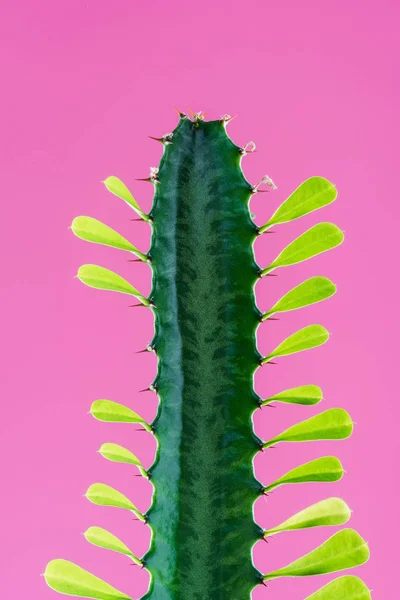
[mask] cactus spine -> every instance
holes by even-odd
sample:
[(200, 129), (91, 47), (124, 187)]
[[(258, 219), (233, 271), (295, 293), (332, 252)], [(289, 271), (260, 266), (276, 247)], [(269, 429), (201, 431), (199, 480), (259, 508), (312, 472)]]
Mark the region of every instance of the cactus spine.
[[(287, 247), (268, 268), (261, 269), (254, 260), (253, 244), (257, 236), (273, 225), (297, 218), (332, 201), (337, 196), (333, 185), (321, 178), (311, 178), (289, 198), (262, 229), (255, 226), (249, 212), (249, 200), (259, 187), (248, 184), (239, 165), (247, 149), (236, 146), (226, 134), (227, 119), (206, 122), (200, 112), (191, 120), (182, 114), (174, 132), (161, 139), (164, 149), (159, 168), (150, 171), (155, 190), (152, 211), (146, 216), (123, 184), (113, 177), (106, 181), (107, 187), (130, 204), (153, 227), (152, 240), (148, 255), (139, 252), (132, 244), (99, 222), (81, 216), (72, 228), (78, 237), (133, 252), (139, 259), (151, 262), (154, 283), (149, 299), (143, 296), (125, 280), (106, 270), (89, 264), (81, 268), (77, 276), (89, 286), (132, 294), (155, 312), (155, 334), (150, 346), (158, 356), (158, 372), (150, 388), (160, 399), (158, 413), (150, 428), (130, 409), (112, 402), (92, 405), (92, 415), (103, 420), (140, 422), (158, 438), (156, 459), (147, 474), (154, 486), (153, 503), (146, 515), (138, 515), (152, 527), (152, 541), (147, 555), (135, 561), (147, 567), (152, 577), (146, 600), (246, 600), (257, 585), (277, 576), (314, 574), (310, 565), (294, 564), (266, 576), (256, 570), (251, 560), (252, 546), (263, 537), (287, 529), (345, 523), (349, 517), (348, 507), (339, 499), (330, 499), (313, 506), (266, 533), (253, 520), (253, 504), (265, 491), (252, 472), (254, 454), (276, 442), (344, 438), (351, 434), (352, 421), (343, 409), (333, 409), (300, 423), (268, 443), (254, 435), (251, 416), (258, 407), (274, 401), (315, 404), (322, 398), (318, 386), (303, 386), (263, 401), (253, 390), (254, 371), (275, 357), (319, 346), (329, 337), (325, 329), (315, 324), (293, 334), (265, 358), (261, 356), (256, 347), (256, 331), (261, 322), (274, 314), (323, 300), (333, 294), (336, 288), (325, 278), (312, 278), (287, 294), (273, 309), (263, 316), (255, 304), (254, 283), (275, 268), (304, 260), (340, 244), (344, 236), (333, 224), (317, 225)], [(52, 561), (45, 574), (48, 584), (58, 591), (82, 597), (115, 600), (128, 597), (67, 561)], [(327, 573), (365, 562), (368, 553), (364, 541), (353, 530), (342, 530), (340, 541), (347, 557), (336, 568), (325, 558)], [(338, 480), (343, 472), (334, 457), (326, 457), (317, 465), (298, 467), (292, 481)], [(87, 495), (94, 503), (120, 506), (137, 513), (126, 498), (106, 486), (89, 490)], [(335, 580), (334, 592), (360, 586), (367, 599), (370, 593), (358, 578), (346, 577)], [(117, 542), (97, 527), (92, 530), (96, 545), (115, 550)], [(107, 458), (137, 464), (123, 447), (107, 448)], [(314, 551), (317, 560), (338, 542), (333, 535), (328, 546)], [(333, 598), (328, 585), (319, 592), (321, 600)], [(260, 182), (275, 187), (267, 176)]]

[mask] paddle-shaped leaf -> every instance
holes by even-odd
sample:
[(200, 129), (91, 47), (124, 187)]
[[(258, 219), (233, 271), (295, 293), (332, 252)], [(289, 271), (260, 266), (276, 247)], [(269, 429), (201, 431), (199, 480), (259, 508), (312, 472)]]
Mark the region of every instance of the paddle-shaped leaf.
[(61, 559), (56, 559), (48, 563), (44, 575), (46, 582), (50, 588), (56, 591), (67, 595), (98, 600), (132, 600), (130, 597), (119, 591), (97, 577), (73, 563), (69, 561)]
[(351, 529), (345, 529), (338, 532), (316, 549), (285, 567), (272, 572), (264, 576), (264, 580), (268, 580), (280, 577), (300, 577), (324, 574), (339, 571), (361, 565), (367, 561), (369, 557), (369, 552), (368, 545), (358, 533)]
[(265, 406), (275, 401), (286, 403), (304, 405), (314, 405), (319, 403), (323, 398), (323, 396), (321, 388), (315, 385), (306, 385), (289, 389), (276, 394), (264, 400), (261, 404), (261, 406)]
[(337, 191), (334, 185), (324, 178), (318, 176), (314, 176), (305, 181), (291, 194), (275, 212), (267, 223), (258, 230), (262, 233), (274, 225), (291, 221), (303, 216), (329, 204), (335, 200), (337, 196)]
[(132, 465), (137, 466), (141, 474), (145, 477), (147, 477), (147, 473), (139, 460), (132, 452), (125, 448), (119, 445), (112, 443), (105, 443), (99, 448), (99, 453), (105, 458), (110, 461), (115, 462), (124, 463)]
[(88, 500), (96, 505), (122, 508), (133, 512), (139, 520), (145, 521), (145, 517), (141, 514), (132, 502), (128, 498), (118, 491), (108, 485), (100, 483), (95, 483), (90, 486), (85, 495)]
[(150, 221), (149, 217), (141, 210), (138, 204), (129, 190), (121, 180), (114, 176), (110, 176), (103, 182), (108, 190), (115, 195), (123, 200), (137, 212), (141, 217), (144, 221)]
[(294, 425), (263, 445), (264, 449), (280, 442), (301, 442), (325, 440), (345, 439), (351, 435), (353, 428), (353, 423), (349, 414), (344, 409), (338, 408), (332, 408)]
[(288, 292), (267, 312), (262, 316), (262, 320), (266, 320), (272, 315), (276, 313), (291, 311), (320, 302), (332, 296), (336, 291), (336, 286), (328, 279), (324, 277), (319, 276), (308, 279)]
[(127, 546), (118, 538), (103, 528), (97, 527), (90, 527), (84, 534), (86, 540), (93, 545), (119, 553), (123, 554), (131, 558), (136, 564), (141, 565), (144, 563), (135, 556)]
[(81, 266), (78, 271), (77, 276), (85, 285), (98, 289), (100, 289), (128, 294), (136, 297), (144, 306), (149, 306), (150, 302), (135, 288), (123, 278), (112, 271), (97, 265), (87, 264)]
[(332, 581), (310, 596), (307, 597), (306, 600), (371, 600), (371, 594), (364, 582), (357, 577), (350, 575), (340, 577)]
[(334, 248), (342, 243), (344, 239), (344, 234), (337, 226), (331, 223), (321, 223), (314, 226), (305, 232), (286, 247), (270, 265), (261, 272), (261, 277), (279, 267), (289, 266), (306, 260)]
[(293, 484), (313, 482), (334, 482), (339, 480), (343, 477), (344, 469), (340, 461), (336, 457), (330, 456), (326, 456), (311, 461), (301, 465), (289, 471), (269, 485), (265, 487), (264, 492), (268, 492), (284, 484)]
[(265, 364), (275, 357), (285, 356), (320, 346), (327, 342), (329, 338), (329, 333), (322, 325), (309, 325), (291, 335), (287, 338), (271, 353), (262, 359), (262, 364)]
[(121, 235), (111, 228), (94, 218), (85, 216), (79, 216), (74, 219), (71, 225), (71, 229), (77, 237), (86, 241), (92, 242), (132, 252), (142, 260), (146, 261), (148, 257), (142, 253), (132, 244)]
[(110, 400), (101, 399), (93, 402), (90, 409), (90, 414), (98, 420), (105, 422), (134, 423), (138, 423), (149, 432), (153, 429), (135, 412), (128, 407)]
[(351, 511), (345, 502), (338, 498), (329, 498), (312, 505), (304, 509), (291, 517), (279, 525), (269, 529), (264, 532), (264, 536), (268, 536), (285, 531), (295, 530), (323, 526), (335, 526), (344, 524), (351, 518)]

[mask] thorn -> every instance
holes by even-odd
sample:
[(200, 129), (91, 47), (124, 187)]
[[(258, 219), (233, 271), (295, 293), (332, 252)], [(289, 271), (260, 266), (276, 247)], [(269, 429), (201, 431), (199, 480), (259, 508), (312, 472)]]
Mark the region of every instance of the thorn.
[(161, 138), (157, 138), (152, 136), (148, 136), (149, 138), (159, 142), (163, 144), (170, 144), (172, 143), (173, 133), (167, 133)]
[(254, 186), (252, 186), (252, 191), (253, 193), (260, 192), (264, 191), (265, 192), (270, 190), (260, 190), (258, 189), (260, 185), (264, 184), (268, 186), (269, 188), (273, 190), (277, 189), (277, 187), (274, 183), (272, 179), (267, 175), (266, 175), (261, 178), (261, 180)]
[(228, 124), (230, 121), (237, 117), (237, 115), (232, 116), (228, 114), (224, 114), (221, 118), (221, 120), (224, 124)]
[(135, 178), (136, 182), (137, 181), (152, 182), (151, 183), (153, 182), (151, 178), (150, 177), (148, 178)]
[(141, 218), (132, 218), (128, 220), (135, 222), (139, 221), (143, 221), (143, 222), (145, 221)]
[(261, 538), (268, 544), (269, 542), (267, 538), (265, 537)]
[(129, 305), (127, 306), (130, 307), (138, 307), (145, 306), (144, 304), (140, 303), (139, 304)]
[(262, 233), (265, 234), (275, 234), (276, 232), (277, 231), (267, 230), (264, 232)]
[(274, 317), (268, 317), (268, 318), (263, 321), (278, 321), (281, 319)]
[(132, 263), (139, 262), (143, 262), (143, 260), (141, 259), (129, 259), (126, 261)]
[(271, 277), (271, 276), (273, 277), (277, 277), (278, 275), (279, 274), (272, 273), (268, 273), (264, 276)]
[(187, 115), (184, 113), (183, 113), (178, 109), (174, 106), (175, 111), (178, 113), (179, 117), (183, 119), (183, 118), (187, 118)]
[(250, 141), (240, 148), (240, 152), (243, 156), (250, 153), (254, 153), (256, 150), (256, 145), (254, 142)]

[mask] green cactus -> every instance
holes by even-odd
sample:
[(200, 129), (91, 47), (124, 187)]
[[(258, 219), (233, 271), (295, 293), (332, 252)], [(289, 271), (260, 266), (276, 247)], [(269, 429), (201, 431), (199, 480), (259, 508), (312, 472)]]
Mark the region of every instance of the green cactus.
[[(240, 149), (225, 133), (229, 117), (207, 122), (201, 112), (190, 119), (182, 114), (174, 132), (161, 138), (163, 155), (158, 169), (152, 169), (149, 179), (155, 187), (153, 207), (147, 216), (121, 181), (111, 176), (104, 183), (109, 190), (129, 204), (153, 228), (150, 252), (142, 253), (127, 240), (94, 218), (77, 217), (71, 227), (79, 238), (132, 252), (139, 260), (148, 261), (153, 271), (153, 287), (148, 299), (117, 274), (95, 265), (85, 265), (78, 270), (78, 278), (88, 286), (130, 294), (155, 313), (155, 335), (148, 348), (158, 355), (158, 374), (149, 389), (157, 393), (160, 401), (157, 417), (150, 425), (131, 409), (110, 400), (96, 400), (90, 413), (99, 420), (137, 423), (157, 438), (158, 448), (153, 466), (146, 472), (137, 457), (117, 444), (104, 444), (99, 452), (109, 460), (131, 464), (152, 481), (155, 490), (151, 509), (143, 516), (129, 499), (105, 484), (93, 484), (85, 495), (92, 503), (128, 509), (153, 529), (149, 552), (141, 559), (111, 533), (93, 526), (84, 534), (89, 543), (121, 553), (148, 569), (152, 577), (145, 599), (154, 600), (244, 600), (250, 598), (252, 589), (270, 579), (283, 576), (302, 576), (335, 572), (364, 563), (369, 558), (367, 544), (353, 529), (340, 530), (317, 549), (284, 568), (264, 575), (253, 566), (251, 555), (254, 544), (262, 538), (295, 529), (346, 523), (351, 515), (346, 503), (333, 497), (309, 507), (266, 532), (253, 521), (253, 506), (258, 497), (281, 485), (313, 481), (337, 481), (344, 473), (337, 458), (327, 456), (296, 467), (264, 488), (253, 475), (253, 459), (256, 453), (280, 442), (344, 439), (351, 434), (353, 423), (345, 410), (335, 407), (295, 425), (269, 441), (261, 441), (252, 430), (252, 412), (275, 401), (313, 406), (323, 398), (319, 387), (312, 385), (289, 389), (264, 400), (253, 391), (254, 371), (274, 358), (313, 348), (327, 342), (328, 332), (321, 325), (311, 325), (292, 334), (264, 358), (257, 350), (256, 331), (261, 322), (278, 313), (301, 308), (332, 296), (337, 288), (325, 277), (312, 277), (286, 294), (264, 315), (257, 309), (254, 293), (255, 282), (275, 269), (301, 262), (341, 244), (344, 234), (333, 224), (321, 223), (308, 230), (285, 249), (263, 270), (254, 262), (253, 241), (272, 226), (291, 221), (333, 202), (337, 189), (323, 177), (310, 177), (287, 199), (262, 228), (252, 222), (248, 202), (261, 185), (276, 187), (267, 175), (254, 187), (247, 182), (240, 167), (243, 155), (254, 148), (252, 143)], [(62, 593), (101, 600), (120, 600), (130, 598), (74, 564), (63, 560), (53, 560), (47, 566), (45, 577), (49, 586)], [(359, 599), (371, 598), (367, 587), (357, 577), (347, 576), (335, 580), (311, 596), (308, 600)]]

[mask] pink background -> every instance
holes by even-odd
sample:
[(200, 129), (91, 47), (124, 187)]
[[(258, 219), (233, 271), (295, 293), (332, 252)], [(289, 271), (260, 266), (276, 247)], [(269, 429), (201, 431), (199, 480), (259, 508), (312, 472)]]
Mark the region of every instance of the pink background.
[[(337, 453), (348, 473), (340, 483), (285, 487), (257, 505), (256, 516), (261, 526), (273, 526), (308, 504), (332, 495), (344, 497), (354, 511), (351, 524), (369, 541), (373, 559), (357, 571), (375, 591), (374, 599), (397, 599), (398, 492), (398, 436), (399, 402), (397, 397), (398, 281), (399, 206), (397, 161), (399, 124), (398, 3), (387, 0), (343, 0), (332, 2), (304, 0), (209, 2), (148, 1), (8, 0), (0, 8), (2, 73), (1, 114), (2, 223), (1, 330), (2, 339), (1, 416), (1, 596), (14, 599), (49, 600), (56, 597), (40, 576), (49, 558), (62, 557), (75, 561), (136, 598), (146, 591), (147, 575), (120, 556), (87, 545), (81, 533), (91, 524), (110, 528), (140, 555), (149, 543), (147, 530), (123, 511), (92, 506), (83, 496), (91, 482), (102, 481), (121, 489), (144, 511), (150, 502), (150, 488), (127, 467), (105, 462), (96, 451), (105, 440), (126, 444), (149, 466), (154, 448), (152, 441), (129, 426), (100, 424), (86, 414), (92, 400), (103, 397), (126, 403), (149, 419), (155, 415), (156, 397), (136, 392), (151, 382), (156, 366), (153, 355), (134, 355), (152, 338), (151, 312), (130, 310), (128, 297), (88, 290), (73, 278), (80, 264), (93, 261), (119, 272), (147, 294), (151, 275), (146, 265), (128, 263), (124, 253), (80, 242), (67, 229), (75, 215), (88, 214), (105, 221), (146, 251), (150, 234), (145, 224), (129, 222), (130, 208), (106, 192), (100, 181), (112, 173), (127, 182), (145, 210), (150, 208), (152, 187), (136, 181), (158, 162), (161, 148), (146, 136), (170, 132), (178, 121), (173, 107), (206, 111), (212, 119), (226, 112), (240, 115), (229, 126), (229, 133), (239, 145), (254, 139), (258, 152), (244, 159), (245, 174), (252, 183), (267, 172), (280, 187), (274, 194), (256, 196), (251, 204), (259, 225), (302, 180), (317, 173), (329, 178), (339, 187), (339, 200), (324, 211), (283, 227), (257, 241), (256, 255), (260, 265), (266, 265), (284, 245), (318, 220), (332, 220), (345, 230), (346, 243), (336, 250), (257, 284), (259, 308), (266, 309), (284, 292), (310, 275), (325, 274), (338, 284), (338, 294), (329, 301), (261, 326), (258, 347), (265, 353), (292, 331), (315, 321), (324, 324), (333, 336), (323, 349), (279, 360), (279, 366), (263, 368), (256, 376), (257, 391), (263, 396), (298, 384), (315, 383), (323, 386), (326, 407), (347, 407), (357, 425), (352, 439), (339, 443), (285, 444), (257, 458), (257, 475), (265, 484), (295, 465), (327, 453)], [(256, 566), (265, 571), (283, 565), (323, 541), (333, 530), (319, 530), (283, 534), (256, 549)], [(282, 407), (256, 415), (256, 431), (265, 439), (321, 408)], [(253, 598), (302, 600), (330, 578), (278, 581), (256, 591)]]

